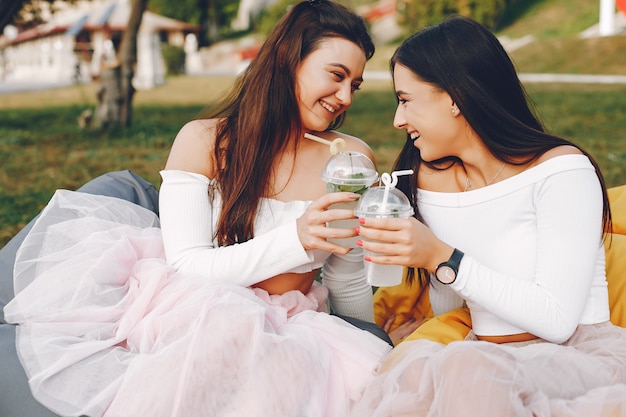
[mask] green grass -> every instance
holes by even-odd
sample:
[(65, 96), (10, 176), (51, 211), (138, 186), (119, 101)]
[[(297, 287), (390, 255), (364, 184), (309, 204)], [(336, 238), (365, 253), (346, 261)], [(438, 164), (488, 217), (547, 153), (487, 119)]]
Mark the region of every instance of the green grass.
[(510, 54), (517, 67), (519, 72), (534, 73), (560, 73), (626, 75), (626, 35), (583, 39), (572, 37), (544, 40), (539, 40), (511, 52)]
[(158, 169), (164, 165), (172, 139), (182, 124), (195, 116), (202, 106), (194, 105), (170, 105), (149, 106), (145, 105), (135, 108), (135, 123), (131, 129), (112, 131), (107, 135), (102, 133), (81, 131), (75, 120), (84, 107), (71, 106), (36, 109), (0, 109), (0, 234), (1, 247), (30, 220), (46, 203), (57, 188), (76, 189), (89, 180), (108, 171), (130, 169), (155, 184), (159, 183)]
[[(167, 86), (156, 90), (137, 93), (133, 127), (105, 133), (81, 130), (76, 121), (85, 104), (77, 87), (52, 91), (4, 96), (0, 108), (0, 246), (4, 246), (24, 225), (42, 209), (57, 188), (75, 189), (91, 179), (108, 171), (131, 169), (157, 186), (160, 182), (158, 171), (163, 167), (171, 144), (179, 128), (198, 113), (208, 101), (229, 84), (223, 79), (180, 77), (169, 81)], [(578, 85), (529, 85), (528, 89), (548, 128), (555, 133), (567, 137), (585, 148), (598, 160), (609, 186), (626, 184), (626, 99), (626, 86)], [(391, 126), (396, 104), (388, 82), (366, 82), (363, 90), (359, 92), (342, 131), (362, 138), (373, 147), (380, 171), (390, 171), (394, 159), (405, 138), (404, 133)], [(41, 104), (54, 97), (57, 105), (53, 107)]]
[(498, 33), (515, 39), (530, 34), (539, 39), (546, 39), (573, 36), (598, 23), (599, 19), (599, 0), (518, 0), (507, 10)]

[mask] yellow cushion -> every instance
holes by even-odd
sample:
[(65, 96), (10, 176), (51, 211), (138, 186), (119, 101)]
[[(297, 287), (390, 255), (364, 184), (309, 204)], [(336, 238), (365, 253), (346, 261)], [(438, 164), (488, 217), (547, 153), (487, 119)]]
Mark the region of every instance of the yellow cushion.
[(606, 268), (609, 296), (609, 304), (611, 312), (611, 322), (622, 327), (626, 327), (626, 184), (622, 186), (611, 188), (608, 192), (612, 212), (613, 232), (612, 236), (606, 239), (605, 243), (606, 259)]
[(403, 340), (404, 341), (423, 339), (433, 340), (442, 343), (447, 344), (453, 341), (464, 339), (471, 329), (471, 319), (469, 309), (465, 308), (459, 308), (437, 316), (427, 321), (423, 324), (414, 332)]
[[(395, 319), (390, 329), (392, 330), (411, 317), (418, 319), (425, 317), (427, 321), (404, 340), (428, 339), (442, 343), (448, 343), (454, 340), (462, 340), (471, 328), (471, 318), (467, 309), (458, 309), (433, 318), (427, 289), (416, 283), (410, 286), (404, 283), (398, 286), (378, 289), (374, 295), (374, 306), (376, 323), (382, 326), (388, 317), (395, 313)], [(613, 223), (613, 235), (607, 238), (605, 245), (606, 255), (606, 268), (611, 316), (611, 322), (622, 327), (626, 327), (626, 185), (609, 189), (608, 193), (611, 206)]]
[(395, 315), (395, 318), (391, 326), (390, 331), (411, 318), (418, 320), (432, 318), (433, 314), (429, 299), (428, 291), (424, 291), (421, 285), (417, 281), (410, 285), (404, 281), (401, 285), (390, 287), (384, 287), (378, 288), (374, 295), (374, 302), (375, 322), (382, 327), (391, 315)]
[(622, 185), (622, 186), (611, 188), (607, 190), (612, 211), (613, 233), (616, 234), (626, 235), (626, 185)]
[(607, 239), (605, 244), (606, 258), (606, 268), (609, 296), (609, 303), (611, 315), (611, 322), (616, 325), (626, 328), (626, 235), (622, 234), (613, 234), (612, 239)]

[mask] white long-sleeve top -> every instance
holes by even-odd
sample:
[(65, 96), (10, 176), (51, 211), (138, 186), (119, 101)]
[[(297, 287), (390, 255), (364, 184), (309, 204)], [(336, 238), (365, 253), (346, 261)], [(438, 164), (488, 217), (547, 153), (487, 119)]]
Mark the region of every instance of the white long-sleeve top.
[(445, 286), (432, 277), (430, 298), (436, 315), (465, 304), (470, 308), (474, 332), (478, 335), (504, 335), (528, 332), (549, 341), (560, 343), (568, 339), (578, 324), (593, 324), (609, 320), (608, 295), (605, 267), (605, 254), (602, 242), (602, 202), (601, 187), (593, 166), (585, 155), (565, 155), (552, 158), (515, 176), (486, 187), (464, 193), (444, 193), (418, 190), (418, 205), (425, 222), (439, 238), (465, 253), (455, 283)]
[[(159, 194), (159, 214), (166, 258), (176, 269), (206, 275), (208, 279), (226, 281), (244, 286), (249, 286), (280, 274), (289, 272), (303, 273), (322, 268), (323, 284), (328, 288), (331, 307), (339, 314), (373, 322), (372, 290), (366, 279), (361, 248), (352, 249), (347, 255), (337, 255), (322, 251), (308, 251), (303, 248), (297, 234), (296, 220), (308, 207), (311, 201), (296, 201), (284, 202), (273, 199), (263, 198), (255, 222), (255, 237), (245, 242), (221, 247), (213, 238), (221, 210), (221, 196), (213, 181), (200, 174), (174, 170), (165, 170), (161, 172), (162, 182)], [(209, 198), (209, 188), (214, 198)]]

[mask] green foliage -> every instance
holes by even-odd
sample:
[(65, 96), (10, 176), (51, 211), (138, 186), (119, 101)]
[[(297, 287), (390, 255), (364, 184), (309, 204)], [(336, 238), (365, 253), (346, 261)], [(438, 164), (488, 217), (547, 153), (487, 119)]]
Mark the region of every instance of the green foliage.
[(148, 10), (152, 12), (185, 22), (199, 25), (201, 26), (200, 41), (203, 45), (203, 38), (211, 39), (213, 33), (219, 33), (220, 37), (227, 37), (231, 32), (230, 25), (232, 20), (236, 17), (239, 5), (239, 0), (179, 0), (175, 1), (169, 0), (149, 0), (148, 5)]
[[(266, 35), (271, 31), (280, 19), (290, 8), (292, 6), (300, 2), (302, 0), (276, 0), (276, 1), (260, 13), (260, 14), (254, 21), (255, 30), (260, 33)], [(354, 1), (348, 0), (334, 0), (350, 8), (354, 10), (355, 6)]]
[(259, 16), (255, 20), (256, 31), (257, 31), (265, 35), (269, 34), (279, 20), (289, 9), (292, 6), (298, 2), (293, 0), (277, 0), (275, 3), (263, 10)]
[(186, 55), (183, 47), (163, 43), (161, 46), (161, 50), (165, 64), (167, 73), (169, 75), (177, 75), (184, 74), (185, 68), (185, 57)]
[(466, 16), (474, 19), (490, 28), (496, 27), (504, 13), (506, 4), (506, 0), (407, 0), (402, 3), (403, 7), (400, 11), (401, 22), (411, 33), (430, 25), (440, 22), (448, 16), (455, 14)]
[(197, 24), (201, 24), (201, 12), (197, 0), (179, 0), (175, 1), (167, 0), (149, 0), (147, 8), (151, 12), (189, 23)]

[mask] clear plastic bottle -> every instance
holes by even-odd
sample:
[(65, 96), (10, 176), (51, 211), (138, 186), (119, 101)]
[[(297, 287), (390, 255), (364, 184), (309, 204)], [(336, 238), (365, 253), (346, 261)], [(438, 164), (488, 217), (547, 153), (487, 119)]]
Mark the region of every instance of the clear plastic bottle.
[[(322, 172), (321, 177), (327, 183), (327, 192), (353, 192), (361, 195), (370, 187), (380, 179), (372, 161), (365, 155), (359, 152), (351, 151), (341, 151), (332, 156), (326, 164)], [(358, 226), (358, 218), (329, 222), (328, 227), (353, 229)], [(353, 248), (357, 246), (356, 241), (358, 237), (341, 239), (327, 239), (330, 241), (345, 247)], [(330, 206), (329, 209), (345, 209), (354, 210), (358, 201), (344, 203), (338, 203)]]
[[(381, 186), (371, 187), (364, 193), (358, 202), (355, 213), (358, 217), (369, 218), (409, 218), (415, 213), (406, 195), (399, 190), (395, 188), (398, 175), (406, 175), (412, 173), (412, 170), (392, 172), (391, 176), (385, 173), (381, 176), (381, 180), (386, 185)], [(370, 262), (365, 262), (367, 278), (370, 285), (378, 287), (399, 285), (402, 281), (404, 267), (400, 265), (378, 264)], [(375, 256), (378, 254), (364, 250), (364, 256)]]

